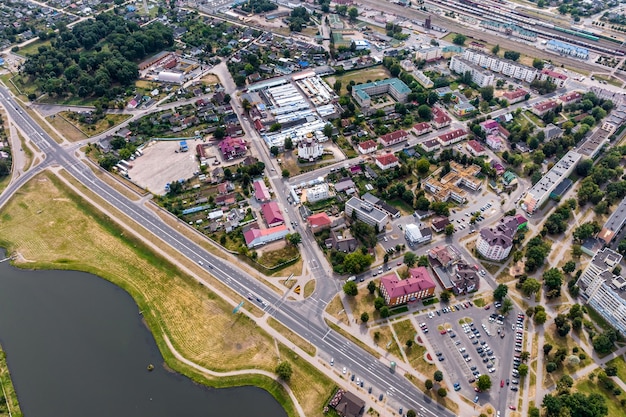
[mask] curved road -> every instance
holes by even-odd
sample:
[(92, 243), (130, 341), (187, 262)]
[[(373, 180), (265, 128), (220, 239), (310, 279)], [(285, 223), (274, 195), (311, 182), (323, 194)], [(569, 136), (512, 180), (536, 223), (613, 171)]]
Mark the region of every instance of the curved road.
[[(72, 154), (74, 147), (65, 148), (58, 144), (40, 128), (30, 116), (20, 109), (7, 88), (0, 88), (0, 100), (11, 117), (24, 133), (46, 156), (45, 161), (37, 167), (29, 171), (10, 184), (0, 196), (0, 207), (4, 206), (11, 196), (30, 179), (46, 167), (55, 164), (63, 167), (75, 178), (137, 223), (188, 258), (202, 265), (204, 269), (242, 296), (249, 293), (265, 302), (261, 307), (270, 315), (317, 347), (322, 357), (333, 357), (338, 365), (343, 365), (362, 378), (377, 391), (408, 408), (417, 409), (423, 416), (434, 417), (454, 416), (449, 411), (425, 398), (423, 393), (401, 375), (390, 372), (389, 367), (370, 354), (329, 328), (321, 316), (327, 302), (318, 299), (310, 298), (302, 302), (285, 301), (286, 295), (281, 297), (232, 264), (209, 253), (174, 229), (163, 223), (148, 209), (132, 202), (100, 179), (85, 165)], [(332, 280), (321, 268), (316, 275), (317, 280)]]

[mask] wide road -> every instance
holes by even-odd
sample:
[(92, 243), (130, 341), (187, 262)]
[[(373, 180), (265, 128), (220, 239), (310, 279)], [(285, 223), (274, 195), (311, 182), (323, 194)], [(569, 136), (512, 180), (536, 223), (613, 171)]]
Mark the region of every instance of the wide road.
[(287, 301), (234, 265), (209, 253), (174, 229), (164, 223), (144, 206), (135, 204), (97, 177), (91, 169), (48, 136), (29, 115), (21, 110), (6, 88), (0, 88), (0, 100), (11, 117), (29, 139), (47, 155), (46, 160), (38, 168), (30, 170), (7, 187), (0, 197), (0, 207), (4, 206), (11, 196), (24, 184), (43, 168), (53, 164), (60, 165), (79, 181), (110, 204), (189, 259), (202, 265), (204, 269), (244, 297), (249, 293), (267, 303), (264, 310), (270, 315), (317, 347), (322, 358), (334, 357), (337, 366), (345, 366), (353, 373), (364, 379), (367, 384), (374, 387), (374, 392), (381, 392), (406, 407), (421, 410), (424, 416), (453, 416), (450, 412), (427, 399), (420, 390), (398, 373), (391, 373), (387, 364), (382, 362), (329, 328), (322, 319), (322, 312), (327, 302), (312, 298), (302, 302)]

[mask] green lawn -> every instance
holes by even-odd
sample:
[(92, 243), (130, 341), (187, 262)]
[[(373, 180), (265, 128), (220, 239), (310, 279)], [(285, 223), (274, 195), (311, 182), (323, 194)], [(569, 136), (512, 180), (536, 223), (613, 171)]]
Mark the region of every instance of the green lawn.
[(624, 382), (626, 382), (626, 361), (623, 356), (619, 356), (614, 359), (606, 363), (607, 366), (615, 366), (617, 369), (617, 376)]
[(623, 395), (617, 397), (612, 394), (608, 392), (604, 389), (599, 387), (596, 383), (591, 381), (587, 379), (584, 379), (575, 385), (576, 390), (588, 395), (592, 393), (598, 394), (602, 396), (606, 399), (606, 404), (608, 408), (608, 413), (607, 415), (611, 417), (626, 416), (626, 410), (620, 405), (620, 400)]

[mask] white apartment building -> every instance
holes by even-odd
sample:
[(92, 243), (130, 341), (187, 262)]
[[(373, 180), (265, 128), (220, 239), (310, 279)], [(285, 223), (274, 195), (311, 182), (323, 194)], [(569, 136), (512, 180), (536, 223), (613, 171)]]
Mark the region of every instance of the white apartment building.
[(322, 183), (306, 189), (306, 198), (308, 202), (313, 203), (324, 200), (330, 198), (329, 187), (327, 183)]
[(530, 83), (536, 78), (539, 73), (537, 69), (523, 65), (514, 61), (506, 60), (492, 55), (488, 55), (478, 51), (470, 49), (466, 49), (463, 54), (463, 58), (472, 63), (479, 66), (515, 79), (522, 80)]
[(449, 65), (451, 70), (456, 73), (462, 75), (469, 71), (472, 77), (472, 81), (481, 87), (493, 85), (495, 81), (493, 73), (484, 69), (477, 65), (463, 58), (457, 56), (453, 56)]
[(592, 260), (579, 279), (577, 283), (581, 290), (581, 294), (588, 304), (592, 307), (617, 330), (624, 334), (626, 333), (626, 281), (623, 277), (615, 275), (612, 272), (622, 259), (621, 255), (608, 248), (605, 248), (595, 254)]
[(383, 211), (375, 207), (371, 204), (353, 196), (352, 198), (345, 203), (345, 213), (348, 218), (352, 218), (353, 212), (356, 212), (356, 218), (361, 221), (372, 226), (378, 227), (378, 231), (383, 231), (389, 220), (389, 215)]

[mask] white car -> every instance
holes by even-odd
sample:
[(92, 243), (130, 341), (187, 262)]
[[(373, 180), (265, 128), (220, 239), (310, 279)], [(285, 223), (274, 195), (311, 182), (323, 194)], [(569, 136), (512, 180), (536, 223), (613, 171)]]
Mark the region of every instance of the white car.
[(330, 363), (331, 366), (335, 365), (334, 364), (334, 358), (331, 358)]
[(342, 372), (342, 374), (346, 374), (347, 372), (347, 371), (346, 367), (343, 367)]

